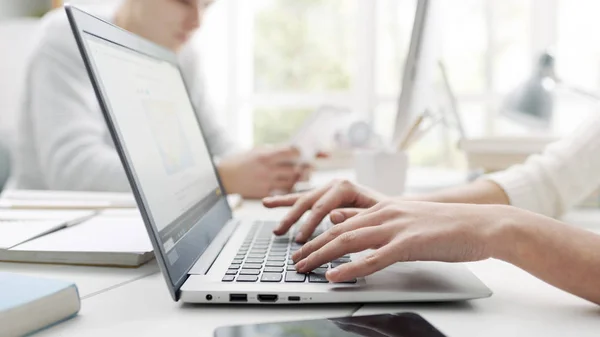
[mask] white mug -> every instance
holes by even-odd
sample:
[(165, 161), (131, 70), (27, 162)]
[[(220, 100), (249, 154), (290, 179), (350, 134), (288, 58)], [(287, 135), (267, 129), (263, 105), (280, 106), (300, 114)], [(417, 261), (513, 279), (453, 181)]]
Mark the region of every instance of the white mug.
[(394, 152), (378, 150), (361, 150), (354, 153), (354, 165), (357, 182), (360, 184), (373, 189), (389, 196), (399, 196), (404, 193), (409, 160), (405, 152)]

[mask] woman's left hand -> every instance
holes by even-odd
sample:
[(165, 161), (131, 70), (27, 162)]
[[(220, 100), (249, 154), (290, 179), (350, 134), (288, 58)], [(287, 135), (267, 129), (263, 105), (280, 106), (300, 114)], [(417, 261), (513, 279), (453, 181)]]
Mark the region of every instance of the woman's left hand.
[(306, 273), (327, 262), (335, 260), (347, 254), (374, 249), (366, 258), (348, 263), (329, 271), (326, 276), (331, 282), (341, 282), (372, 274), (397, 262), (406, 261), (429, 261), (462, 262), (482, 260), (492, 257), (497, 246), (507, 249), (501, 240), (504, 225), (503, 219), (513, 213), (513, 208), (506, 206), (493, 206), (396, 201), (382, 202), (333, 227), (318, 237), (306, 244), (292, 256), (298, 272)]

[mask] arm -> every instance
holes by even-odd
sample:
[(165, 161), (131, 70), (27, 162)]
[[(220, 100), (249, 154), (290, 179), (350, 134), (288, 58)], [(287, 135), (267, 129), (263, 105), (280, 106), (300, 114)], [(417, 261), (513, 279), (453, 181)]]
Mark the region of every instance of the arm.
[(486, 180), (482, 179), (467, 185), (447, 189), (437, 192), (417, 196), (414, 198), (423, 201), (446, 203), (460, 203), (483, 204), (499, 204), (506, 205), (510, 202), (506, 193), (503, 188), (496, 183), (490, 180)]
[(385, 201), (332, 228), (327, 232), (306, 244), (292, 256), (299, 272), (308, 272), (327, 262), (348, 254), (374, 249), (366, 258), (342, 265), (326, 274), (331, 282), (338, 282), (369, 275), (397, 262), (410, 261), (428, 261), (463, 262), (497, 258), (516, 265), (548, 283), (600, 305), (600, 236), (559, 222), (553, 219), (514, 207), (494, 205), (448, 204), (419, 202)]
[(494, 257), (504, 260), (525, 270), (537, 277), (559, 288), (600, 305), (600, 236), (541, 215), (519, 210), (511, 210), (514, 216), (509, 218), (509, 223), (505, 225), (504, 230), (499, 234), (494, 246)]
[(68, 190), (113, 191), (125, 192), (130, 190), (122, 165), (114, 148), (107, 142), (108, 132), (104, 121), (99, 111), (98, 104), (82, 61), (73, 63), (74, 56), (69, 53), (77, 50), (63, 52), (48, 47), (39, 53), (31, 66), (29, 82), (31, 91), (29, 104), (34, 142), (38, 150), (38, 162), (45, 175), (46, 186), (51, 189)]

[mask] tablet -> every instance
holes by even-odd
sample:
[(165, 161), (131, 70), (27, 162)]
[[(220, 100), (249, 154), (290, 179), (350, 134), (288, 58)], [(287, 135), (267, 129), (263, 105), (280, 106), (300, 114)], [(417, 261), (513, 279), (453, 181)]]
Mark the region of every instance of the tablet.
[(219, 328), (215, 332), (215, 337), (354, 337), (358, 336), (373, 337), (447, 337), (418, 314), (412, 313), (398, 313), (392, 314), (365, 316), (361, 316), (303, 321), (260, 324)]

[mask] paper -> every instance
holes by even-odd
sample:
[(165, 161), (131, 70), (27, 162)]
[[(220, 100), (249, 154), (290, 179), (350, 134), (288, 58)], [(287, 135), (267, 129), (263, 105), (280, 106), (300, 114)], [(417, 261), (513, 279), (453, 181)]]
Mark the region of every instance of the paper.
[(301, 153), (303, 160), (309, 162), (313, 160), (318, 152), (327, 149), (331, 144), (335, 142), (336, 134), (344, 127), (343, 122), (350, 115), (350, 111), (329, 106), (323, 106), (313, 113), (290, 139), (290, 144), (298, 148)]
[(101, 216), (91, 219), (81, 224), (61, 230), (18, 246), (10, 250), (26, 251), (71, 252), (118, 253), (127, 252), (138, 253), (151, 252), (153, 249), (148, 235), (141, 218), (137, 217), (128, 217)]
[(25, 209), (93, 209), (118, 208), (136, 208), (137, 206), (132, 194), (128, 193), (85, 192), (57, 191), (10, 190), (3, 192), (0, 202), (0, 207), (6, 208)]
[(95, 212), (87, 211), (73, 211), (41, 210), (22, 210), (0, 209), (0, 220), (62, 220), (70, 222), (93, 216)]
[(61, 220), (41, 221), (12, 221), (0, 220), (0, 249), (8, 249), (15, 246), (32, 239), (45, 234), (56, 230), (65, 226), (65, 221)]

